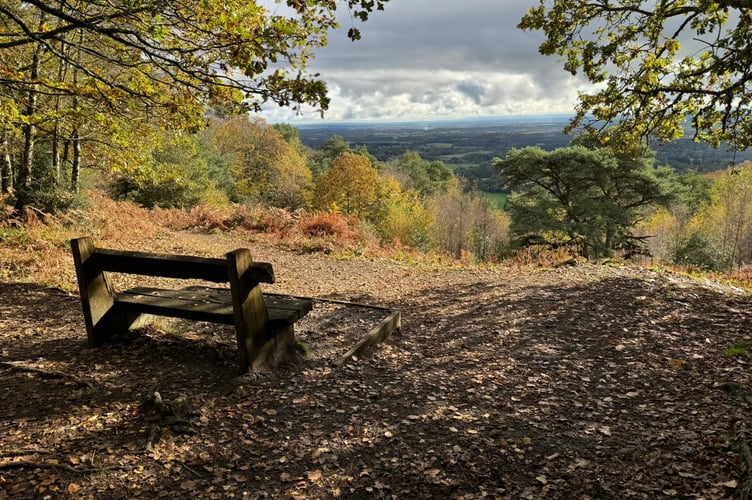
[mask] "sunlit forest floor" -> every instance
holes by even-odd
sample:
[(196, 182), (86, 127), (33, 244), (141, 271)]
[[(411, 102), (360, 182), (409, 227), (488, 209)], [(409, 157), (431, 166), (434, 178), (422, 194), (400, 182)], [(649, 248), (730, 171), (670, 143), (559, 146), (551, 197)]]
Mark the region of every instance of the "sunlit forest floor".
[[(508, 266), (482, 268), (427, 261), (414, 264), (364, 256), (339, 256), (293, 251), (248, 232), (192, 233), (159, 226), (133, 212), (105, 223), (82, 216), (65, 231), (39, 228), (0, 246), (2, 269), (0, 280), (0, 498), (147, 498), (168, 497), (193, 498), (654, 498), (659, 497), (738, 498), (751, 477), (747, 468), (752, 383), (746, 342), (752, 342), (749, 294), (731, 285), (633, 266), (579, 264), (549, 270)], [(218, 256), (238, 246), (250, 247), (256, 259), (273, 263), (277, 280), (267, 291), (386, 306), (402, 311), (403, 331), (341, 369), (330, 365), (380, 318), (353, 306), (346, 312), (319, 307), (297, 329), (299, 339), (311, 348), (307, 356), (273, 371), (237, 377), (234, 333), (215, 325), (159, 321), (101, 349), (87, 349), (72, 264), (63, 241), (81, 230), (93, 234), (100, 246)], [(143, 403), (156, 389), (166, 400), (187, 402), (179, 422), (166, 422)]]

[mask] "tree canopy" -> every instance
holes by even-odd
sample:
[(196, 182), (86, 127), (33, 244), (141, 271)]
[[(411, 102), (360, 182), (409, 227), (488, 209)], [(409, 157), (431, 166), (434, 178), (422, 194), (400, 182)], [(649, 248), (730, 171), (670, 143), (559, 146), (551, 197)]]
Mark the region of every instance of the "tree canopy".
[(654, 136), (666, 141), (681, 136), (688, 118), (698, 138), (716, 146), (723, 140), (742, 151), (752, 144), (752, 4), (737, 0), (541, 0), (540, 4), (530, 9), (518, 25), (525, 30), (542, 30), (546, 38), (539, 48), (541, 54), (562, 56), (565, 69), (574, 75), (581, 72), (595, 85), (595, 91), (581, 94), (576, 116), (571, 126), (603, 127), (610, 123), (617, 123), (623, 138)]
[(233, 172), (237, 178), (236, 193), (240, 200), (250, 202), (295, 209), (307, 204), (312, 176), (306, 164), (305, 159), (295, 147), (286, 141), (277, 129), (258, 119), (252, 121), (246, 116), (239, 116), (214, 126), (210, 131), (216, 148), (220, 156), (231, 155), (234, 159)]
[(512, 224), (512, 230), (522, 237), (546, 242), (578, 245), (585, 257), (601, 257), (619, 247), (634, 244), (630, 230), (641, 216), (641, 208), (664, 201), (664, 194), (659, 183), (651, 173), (653, 158), (649, 151), (644, 151), (642, 156), (634, 159), (629, 156), (620, 157), (606, 148), (589, 149), (580, 144), (548, 152), (536, 147), (511, 150), (503, 160), (497, 159), (496, 164), (507, 188), (515, 191), (507, 202)]
[[(219, 1), (180, 0), (169, 2), (156, 0), (116, 1), (12, 0), (0, 6), (0, 24), (3, 36), (0, 42), (0, 51), (6, 55), (22, 53), (26, 49), (38, 50), (40, 58), (64, 60), (82, 72), (79, 86), (33, 75), (18, 69), (3, 73), (3, 85), (19, 88), (41, 87), (52, 93), (75, 93), (81, 96), (110, 99), (116, 104), (116, 97), (123, 93), (161, 104), (165, 84), (172, 90), (167, 94), (174, 106), (178, 97), (189, 95), (204, 102), (241, 92), (246, 104), (255, 107), (268, 100), (284, 105), (307, 102), (327, 109), (326, 86), (316, 75), (308, 76), (302, 73), (314, 50), (326, 44), (328, 31), (337, 26), (334, 13), (337, 3), (331, 0), (286, 0), (287, 9), (270, 7), (264, 2), (239, 0)], [(386, 0), (346, 0), (341, 3), (346, 5), (355, 17), (365, 20), (374, 9), (382, 9)], [(348, 34), (355, 40), (360, 35), (353, 27)]]
[(441, 190), (445, 190), (449, 183), (454, 177), (454, 172), (441, 161), (428, 161), (422, 158), (419, 153), (412, 151), (407, 151), (400, 156), (392, 160), (385, 165), (385, 170), (395, 177), (406, 189), (413, 189), (422, 195), (429, 195)]
[[(47, 180), (58, 185), (66, 179), (75, 192), (78, 188), (79, 171), (88, 162), (84, 144), (107, 145), (113, 150), (133, 150), (149, 136), (160, 137), (160, 129), (197, 130), (205, 124), (206, 110), (211, 107), (222, 115), (257, 109), (266, 102), (295, 107), (306, 104), (326, 111), (329, 102), (325, 83), (318, 74), (309, 74), (305, 68), (317, 49), (327, 44), (327, 34), (337, 26), (335, 11), (339, 4), (348, 8), (352, 17), (364, 21), (375, 10), (382, 10), (387, 0), (278, 0), (274, 2), (230, 0), (109, 0), (10, 0), (0, 5), (0, 56), (0, 193), (14, 192), (18, 209), (30, 200), (30, 194)], [(62, 178), (63, 164), (71, 165), (69, 179)], [(354, 40), (361, 36), (353, 26), (347, 34)], [(123, 157), (122, 165), (133, 159)], [(92, 160), (102, 164), (101, 156)]]
[(363, 216), (369, 207), (376, 199), (376, 188), (378, 184), (378, 173), (371, 163), (368, 157), (350, 152), (346, 152), (339, 155), (332, 163), (330, 168), (317, 179), (316, 194), (319, 208), (328, 209), (336, 207), (346, 214), (358, 217)]

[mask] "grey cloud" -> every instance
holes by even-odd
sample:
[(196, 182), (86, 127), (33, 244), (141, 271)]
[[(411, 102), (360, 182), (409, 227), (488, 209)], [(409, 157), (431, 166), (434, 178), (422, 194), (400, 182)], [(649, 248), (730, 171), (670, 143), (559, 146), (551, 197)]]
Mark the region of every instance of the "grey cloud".
[[(341, 22), (343, 27), (329, 36), (330, 45), (318, 52), (309, 69), (320, 74), (329, 85), (331, 102), (327, 117), (332, 120), (379, 119), (421, 119), (500, 114), (571, 113), (578, 91), (586, 87), (585, 81), (570, 76), (563, 70), (561, 61), (540, 55), (537, 50), (543, 35), (519, 30), (515, 25), (536, 0), (469, 0), (464, 2), (429, 0), (393, 0), (386, 4), (385, 11), (376, 13), (364, 24), (356, 23), (364, 36), (359, 42), (352, 42), (344, 35), (352, 23), (347, 16)], [(287, 121), (289, 114), (270, 108), (266, 115), (271, 121)]]
[(463, 94), (471, 98), (475, 103), (479, 105), (482, 103), (482, 99), (486, 92), (486, 88), (482, 85), (476, 82), (465, 81), (457, 84), (456, 89)]
[[(545, 66), (545, 59), (536, 52), (541, 40), (540, 34), (523, 32), (515, 27), (532, 2), (531, 0), (473, 0), (466, 2), (439, 2), (435, 0), (395, 0), (387, 4), (385, 11), (376, 13), (368, 22), (359, 26), (364, 38), (354, 44), (340, 33), (330, 35), (330, 45), (320, 52), (314, 64), (323, 71), (329, 67), (347, 67), (358, 69), (381, 67), (385, 64), (403, 68), (423, 68), (468, 69), (472, 70), (508, 68), (520, 71), (535, 64)], [(343, 30), (349, 26), (349, 21), (344, 21)]]

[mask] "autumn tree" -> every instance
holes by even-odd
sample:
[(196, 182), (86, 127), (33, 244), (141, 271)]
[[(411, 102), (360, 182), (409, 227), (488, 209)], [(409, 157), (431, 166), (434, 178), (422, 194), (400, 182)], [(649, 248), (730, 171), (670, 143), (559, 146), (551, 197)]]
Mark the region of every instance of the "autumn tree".
[(667, 141), (682, 135), (684, 122), (689, 118), (698, 138), (714, 145), (726, 140), (741, 151), (752, 144), (752, 6), (747, 2), (736, 0), (686, 1), (620, 0), (540, 0), (539, 5), (530, 9), (518, 25), (523, 29), (544, 31), (545, 39), (539, 48), (541, 54), (563, 57), (565, 69), (573, 74), (581, 73), (594, 85), (594, 90), (582, 94), (572, 127), (582, 124), (599, 127), (613, 122), (621, 131), (621, 137), (653, 135)]
[(458, 259), (470, 254), (480, 261), (495, 260), (509, 243), (510, 227), (508, 216), (495, 208), (487, 198), (474, 191), (470, 191), (459, 181), (455, 179), (447, 185), (446, 189), (435, 193), (428, 199), (428, 211), (432, 218), (430, 233), (434, 246), (449, 253)]
[(496, 159), (496, 165), (507, 188), (513, 191), (507, 203), (512, 220), (512, 229), (518, 236), (553, 243), (564, 243), (579, 246), (586, 257), (597, 257), (606, 255), (620, 246), (634, 243), (630, 229), (642, 217), (641, 209), (663, 201), (666, 197), (651, 171), (653, 156), (647, 152), (640, 158), (634, 159), (629, 156), (618, 156), (606, 148), (589, 149), (584, 146), (576, 145), (548, 152), (536, 147), (510, 150), (504, 160)]
[(373, 225), (381, 240), (386, 242), (403, 244), (418, 248), (427, 248), (430, 243), (430, 228), (432, 221), (431, 217), (421, 200), (419, 193), (412, 189), (405, 189), (392, 175), (381, 175), (377, 181), (374, 208), (367, 215), (367, 220)]
[(712, 259), (709, 253), (702, 257), (691, 248), (696, 246), (699, 237), (693, 223), (699, 210), (710, 203), (711, 180), (706, 176), (702, 176), (692, 170), (681, 175), (669, 167), (665, 166), (655, 169), (654, 174), (662, 189), (668, 196), (665, 203), (653, 212), (646, 215), (645, 219), (639, 222), (633, 231), (634, 235), (642, 238), (651, 257), (665, 263), (684, 264), (696, 264), (688, 261), (702, 261), (703, 268)]
[(193, 138), (189, 136), (172, 136), (166, 135), (158, 146), (136, 166), (119, 169), (110, 190), (116, 199), (127, 199), (149, 208), (153, 206), (191, 208), (201, 202), (212, 187), (207, 162), (197, 151)]
[(294, 125), (283, 123), (274, 124), (273, 127), (287, 143), (297, 151), (304, 158), (308, 159), (309, 152), (309, 148), (302, 143), (299, 130)]
[(752, 164), (748, 162), (727, 171), (715, 180), (711, 188), (710, 202), (701, 209), (694, 221), (694, 229), (680, 251), (680, 261), (713, 269), (724, 270), (752, 261)]
[[(20, 205), (24, 203), (23, 194), (36, 182), (32, 170), (39, 136), (60, 136), (63, 141), (72, 148), (79, 147), (82, 121), (88, 117), (117, 116), (126, 121), (150, 122), (164, 128), (182, 129), (202, 126), (206, 105), (217, 104), (229, 110), (258, 109), (266, 101), (289, 107), (308, 104), (324, 111), (328, 105), (326, 86), (320, 76), (307, 74), (305, 68), (316, 49), (326, 44), (328, 32), (337, 26), (334, 13), (338, 3), (329, 0), (287, 1), (285, 7), (252, 1), (200, 1), (166, 2), (151, 0), (131, 2), (73, 2), (54, 0), (11, 0), (0, 5), (1, 40), (0, 122), (5, 151), (2, 178), (2, 189), (16, 191)], [(387, 0), (343, 0), (353, 17), (364, 21), (373, 10), (382, 9)], [(78, 117), (62, 128), (60, 118), (70, 110)], [(353, 39), (360, 37), (357, 28), (352, 27), (347, 34)], [(117, 137), (118, 131), (113, 129), (109, 138)]]
[(309, 156), (309, 166), (315, 178), (317, 178), (329, 169), (332, 164), (338, 157), (344, 153), (351, 153), (366, 157), (374, 167), (378, 167), (378, 160), (368, 152), (367, 146), (353, 146), (340, 135), (334, 135), (327, 140), (321, 148), (312, 152)]
[(239, 116), (212, 127), (212, 136), (218, 153), (222, 158), (230, 154), (234, 160), (233, 172), (236, 178), (235, 194), (244, 201), (294, 209), (307, 205), (309, 201), (312, 176), (304, 158), (297, 149), (286, 141), (275, 128), (258, 119), (250, 119), (246, 116)]
[(329, 169), (317, 179), (315, 194), (315, 205), (321, 209), (328, 210), (335, 208), (342, 210), (346, 214), (358, 217), (365, 216), (368, 210), (376, 199), (376, 187), (378, 183), (378, 173), (367, 157), (353, 153), (345, 152), (338, 156), (332, 163)]

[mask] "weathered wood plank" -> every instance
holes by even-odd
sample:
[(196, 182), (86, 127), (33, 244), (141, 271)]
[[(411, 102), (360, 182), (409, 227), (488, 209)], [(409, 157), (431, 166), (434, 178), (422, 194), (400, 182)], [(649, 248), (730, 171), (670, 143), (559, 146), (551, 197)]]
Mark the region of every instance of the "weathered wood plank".
[(311, 311), (313, 307), (313, 302), (309, 299), (276, 296), (272, 297), (265, 295), (264, 298), (267, 308), (270, 321), (286, 321), (292, 324), (303, 317)]
[(204, 321), (230, 325), (234, 324), (232, 305), (228, 303), (176, 297), (167, 295), (131, 293), (127, 291), (117, 295), (115, 304), (119, 310), (179, 318), (197, 321)]
[(401, 315), (399, 311), (393, 311), (376, 326), (345, 354), (332, 364), (337, 368), (341, 367), (351, 360), (353, 356), (360, 355), (372, 346), (388, 339), (393, 332), (401, 328)]
[(105, 323), (105, 319), (110, 313), (114, 303), (115, 293), (106, 273), (92, 266), (91, 262), (96, 251), (93, 239), (89, 237), (82, 237), (70, 241), (79, 288), (83, 314), (87, 331), (87, 341), (90, 346), (97, 346), (103, 343), (108, 333)]
[[(178, 255), (174, 255), (105, 249), (96, 249), (89, 265), (99, 270), (114, 272), (141, 275), (185, 279), (200, 279), (220, 283), (229, 281), (227, 263), (226, 259)], [(250, 267), (246, 279), (257, 282), (274, 283), (274, 276), (271, 263), (256, 262)]]
[[(205, 321), (226, 324), (234, 324), (231, 293), (230, 289), (206, 287), (188, 287), (176, 290), (171, 290), (147, 287), (139, 287), (127, 290), (117, 295), (116, 302), (117, 306), (127, 311), (174, 317), (198, 321)], [(312, 310), (312, 300), (277, 296), (273, 297), (263, 296), (270, 321), (283, 321), (294, 323)]]

